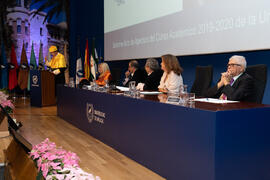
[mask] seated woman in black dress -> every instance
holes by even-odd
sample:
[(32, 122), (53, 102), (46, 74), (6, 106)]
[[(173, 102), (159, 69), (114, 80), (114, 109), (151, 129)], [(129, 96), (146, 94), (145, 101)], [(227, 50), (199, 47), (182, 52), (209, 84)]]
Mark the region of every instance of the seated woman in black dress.
[(140, 83), (137, 85), (137, 89), (139, 90), (152, 91), (157, 91), (159, 86), (160, 80), (163, 74), (163, 71), (160, 69), (159, 64), (157, 60), (153, 58), (149, 58), (151, 59), (147, 59), (145, 66), (145, 69), (147, 73), (147, 76), (144, 83)]

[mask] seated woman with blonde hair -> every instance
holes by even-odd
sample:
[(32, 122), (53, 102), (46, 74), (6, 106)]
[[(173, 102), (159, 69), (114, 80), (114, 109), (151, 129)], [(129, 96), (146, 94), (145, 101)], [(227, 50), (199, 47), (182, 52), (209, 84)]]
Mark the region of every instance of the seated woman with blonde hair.
[(96, 81), (97, 84), (101, 86), (103, 86), (107, 84), (111, 79), (111, 75), (109, 67), (107, 63), (103, 62), (104, 63), (100, 63), (98, 66), (98, 72), (100, 73), (99, 77)]
[(161, 68), (164, 72), (162, 76), (160, 81), (160, 85), (158, 87), (159, 91), (162, 92), (175, 91), (175, 92), (179, 91), (180, 85), (183, 85), (183, 80), (181, 74), (183, 70), (179, 63), (178, 59), (174, 56), (170, 54), (168, 54), (162, 56)]

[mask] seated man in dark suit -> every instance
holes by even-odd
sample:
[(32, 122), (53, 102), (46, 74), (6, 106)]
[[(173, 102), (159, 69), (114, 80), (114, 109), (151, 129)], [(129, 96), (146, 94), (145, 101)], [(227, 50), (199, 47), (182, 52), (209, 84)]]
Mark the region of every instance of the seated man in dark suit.
[(128, 71), (126, 71), (125, 75), (126, 77), (123, 83), (123, 85), (127, 87), (129, 86), (129, 82), (134, 81), (136, 82), (136, 85), (141, 82), (144, 82), (145, 80), (146, 75), (145, 71), (144, 71), (139, 68), (139, 63), (135, 60), (133, 60), (129, 62)]
[(159, 64), (157, 60), (153, 58), (149, 58), (151, 59), (147, 59), (145, 66), (145, 69), (148, 75), (146, 78), (144, 83), (140, 83), (137, 85), (137, 89), (141, 90), (150, 91), (157, 91), (158, 89), (159, 83), (160, 85), (160, 80), (163, 74), (163, 71), (160, 69)]
[(255, 98), (255, 92), (254, 79), (249, 75), (245, 72), (246, 66), (246, 61), (245, 57), (235, 55), (230, 58), (228, 63), (227, 66), (227, 72), (222, 73), (221, 76), (220, 81), (213, 87), (212, 87), (207, 91), (206, 96), (209, 97), (232, 100), (254, 102)]

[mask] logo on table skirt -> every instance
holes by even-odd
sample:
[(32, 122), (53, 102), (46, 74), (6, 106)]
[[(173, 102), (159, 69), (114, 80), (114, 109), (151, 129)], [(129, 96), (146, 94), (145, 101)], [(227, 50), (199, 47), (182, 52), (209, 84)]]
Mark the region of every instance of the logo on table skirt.
[(93, 104), (89, 104), (87, 103), (86, 111), (87, 115), (88, 122), (91, 123), (92, 123), (92, 122), (94, 118), (94, 109)]
[(101, 112), (102, 111), (95, 110), (93, 104), (87, 103), (86, 106), (86, 115), (89, 123), (93, 123), (91, 122), (95, 121), (99, 123), (104, 124), (105, 117), (105, 113)]
[(39, 86), (38, 83), (38, 76), (37, 75), (33, 75), (32, 78), (32, 86), (34, 86), (38, 87)]

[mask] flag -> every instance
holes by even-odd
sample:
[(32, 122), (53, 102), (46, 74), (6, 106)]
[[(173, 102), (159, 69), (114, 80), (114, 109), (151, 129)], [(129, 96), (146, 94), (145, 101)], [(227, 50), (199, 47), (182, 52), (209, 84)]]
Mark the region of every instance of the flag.
[(25, 49), (24, 44), (23, 44), (21, 56), (20, 66), (18, 76), (18, 84), (21, 90), (23, 90), (27, 88), (28, 82), (28, 77), (29, 71), (28, 62)]
[(100, 63), (104, 62), (104, 58), (103, 58), (101, 53), (101, 49), (100, 48), (98, 59), (99, 64)]
[[(45, 61), (50, 62), (51, 60), (51, 54), (47, 48), (47, 56), (45, 56)], [(46, 65), (45, 69), (50, 70), (50, 67), (45, 64)]]
[(88, 40), (88, 38), (86, 41), (85, 54), (84, 70), (84, 75), (87, 80), (89, 80), (90, 74), (90, 68), (89, 55)]
[(83, 74), (82, 61), (80, 57), (79, 57), (76, 62), (76, 85), (78, 85), (81, 79), (82, 77), (83, 79)]
[(81, 56), (80, 47), (80, 39), (78, 36), (77, 41), (77, 56), (76, 60), (77, 58), (76, 63), (76, 82), (75, 80), (76, 87), (80, 82), (81, 78), (83, 78), (83, 69)]
[(0, 65), (1, 63), (0, 67), (1, 65), (1, 83), (0, 88), (7, 88), (8, 84), (8, 76), (7, 61), (5, 53), (5, 47), (3, 42), (0, 44), (2, 44), (1, 47), (1, 60)]
[(96, 69), (96, 65), (95, 61), (93, 57), (93, 55), (91, 55), (91, 60), (90, 65), (91, 63), (91, 67), (90, 74), (91, 72), (90, 77), (90, 79), (91, 81), (96, 80), (96, 71), (97, 73)]
[(44, 66), (45, 68), (44, 64), (43, 51), (43, 45), (41, 41), (40, 42), (39, 57), (38, 69), (40, 70), (44, 70)]
[(30, 64), (30, 70), (38, 69), (37, 68), (36, 57), (35, 56), (33, 42), (32, 45), (31, 51)]
[(66, 62), (65, 78), (65, 83), (68, 84), (69, 84), (69, 59), (67, 51), (67, 45), (65, 42), (64, 47), (64, 55)]
[(11, 90), (12, 90), (18, 85), (17, 74), (18, 65), (15, 51), (14, 45), (12, 45), (11, 50), (10, 58), (9, 71), (9, 82), (8, 89)]
[(93, 39), (92, 44), (91, 56), (91, 60), (90, 65), (91, 63), (91, 68), (90, 73), (91, 73), (90, 75), (90, 79), (93, 80), (91, 81), (96, 80), (97, 70), (98, 59), (97, 52), (95, 46), (95, 39)]
[[(32, 45), (31, 51), (30, 64), (30, 70), (34, 70), (37, 69), (36, 59), (34, 51), (33, 42)], [(30, 72), (29, 70), (28, 81), (28, 85), (27, 89), (30, 90)]]

